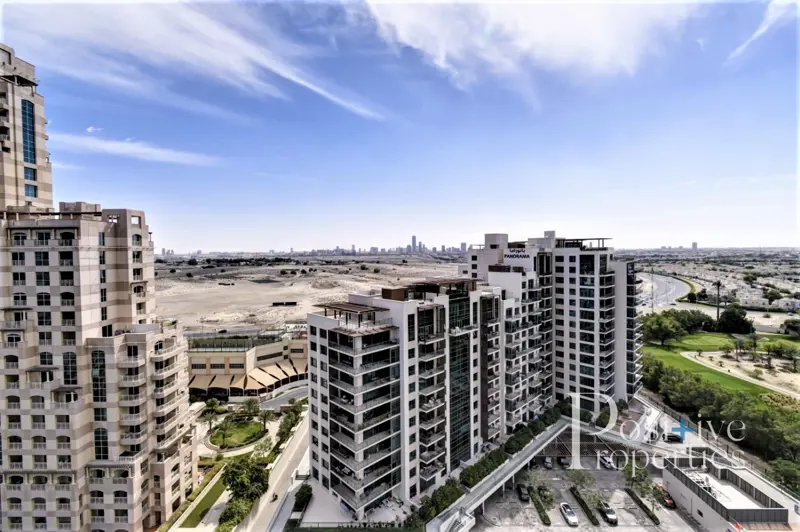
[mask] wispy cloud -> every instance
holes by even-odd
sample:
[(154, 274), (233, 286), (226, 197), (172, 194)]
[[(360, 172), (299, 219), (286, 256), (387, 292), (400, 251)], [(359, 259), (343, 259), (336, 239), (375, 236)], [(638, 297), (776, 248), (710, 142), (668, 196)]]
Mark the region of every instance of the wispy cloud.
[(94, 126), (90, 126), (86, 128), (86, 132), (91, 134), (92, 133), (99, 132), (103, 131), (103, 128)]
[(372, 20), (382, 37), (393, 46), (414, 48), (429, 62), (446, 73), (456, 87), (466, 88), (486, 77), (504, 78), (512, 90), (524, 91), (532, 88), (531, 67), (560, 72), (580, 80), (617, 75), (633, 75), (647, 57), (662, 53), (666, 42), (675, 37), (686, 19), (697, 13), (698, 6), (684, 3), (657, 3), (644, 0), (636, 3), (588, 2), (579, 4), (570, 2), (546, 3), (447, 3), (436, 1), (420, 4), (374, 1), (367, 1), (367, 14), (353, 20)]
[(131, 158), (148, 161), (200, 166), (210, 166), (219, 163), (220, 159), (208, 155), (165, 148), (139, 141), (132, 141), (128, 142), (115, 140), (103, 139), (98, 137), (55, 132), (49, 133), (51, 147), (66, 151), (99, 153)]
[(51, 161), (51, 167), (55, 169), (64, 170), (75, 170), (82, 169), (83, 167), (76, 165), (64, 163), (61, 163), (53, 161), (52, 163)]
[(705, 47), (706, 43), (705, 39), (699, 38), (698, 38), (695, 40), (699, 47), (701, 51), (705, 51)]
[(230, 111), (180, 92), (181, 88), (168, 82), (182, 75), (233, 87), (255, 97), (289, 98), (278, 84), (287, 82), (304, 88), (355, 114), (371, 119), (381, 119), (383, 115), (370, 104), (346, 90), (317, 78), (301, 66), (310, 55), (305, 48), (282, 35), (269, 20), (270, 10), (280, 8), (268, 5), (251, 5), (235, 2), (218, 4), (178, 2), (172, 3), (125, 3), (119, 0), (103, 3), (74, 4), (62, 1), (53, 3), (7, 3), (4, 7), (5, 40), (14, 44), (18, 52), (41, 69), (152, 100), (161, 104), (201, 114), (229, 118), (236, 117)]
[(745, 50), (754, 42), (763, 36), (771, 29), (782, 23), (790, 20), (799, 13), (796, 0), (772, 0), (767, 7), (763, 18), (759, 26), (751, 36), (734, 50), (729, 56), (727, 62), (731, 61), (742, 55)]

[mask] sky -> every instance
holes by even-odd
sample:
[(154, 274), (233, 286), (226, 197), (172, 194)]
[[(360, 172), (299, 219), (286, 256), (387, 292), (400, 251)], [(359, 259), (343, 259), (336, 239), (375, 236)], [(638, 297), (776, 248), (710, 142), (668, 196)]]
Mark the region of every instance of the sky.
[(534, 3), (260, 2), (47, 3), (9, 0), (2, 6), (2, 40), (37, 68), (40, 91), (45, 98), (56, 201), (89, 201), (106, 207), (144, 209), (157, 249), (233, 251), (406, 246), (413, 235), (429, 246), (483, 243), (483, 233), (502, 232), (518, 240), (554, 230), (562, 237), (611, 237), (615, 248), (675, 246), (735, 247), (800, 246), (798, 174), (798, 5), (786, 0), (743, 3), (585, 2)]

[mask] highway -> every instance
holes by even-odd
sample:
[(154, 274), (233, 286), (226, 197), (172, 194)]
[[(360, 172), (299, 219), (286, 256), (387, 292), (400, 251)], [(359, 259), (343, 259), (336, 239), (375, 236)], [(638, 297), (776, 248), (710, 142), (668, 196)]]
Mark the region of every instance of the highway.
[(666, 309), (675, 305), (671, 305), (675, 300), (687, 295), (690, 291), (689, 286), (684, 282), (674, 278), (660, 275), (652, 275), (652, 282), (650, 273), (640, 273), (639, 276), (644, 281), (643, 286), (643, 305), (639, 308), (640, 312), (650, 312), (652, 309), (657, 311)]

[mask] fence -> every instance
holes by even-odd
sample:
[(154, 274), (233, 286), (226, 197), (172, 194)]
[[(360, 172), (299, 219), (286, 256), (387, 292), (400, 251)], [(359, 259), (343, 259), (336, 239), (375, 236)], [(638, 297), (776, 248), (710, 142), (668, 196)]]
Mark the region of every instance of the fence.
[(336, 531), (349, 528), (355, 528), (366, 531), (372, 531), (379, 530), (382, 532), (423, 532), (425, 528), (413, 528), (383, 527), (385, 526), (377, 527), (370, 526), (370, 523), (362, 522), (336, 523), (338, 522), (304, 522), (301, 526), (292, 528), (293, 531), (301, 532), (305, 530), (312, 530), (315, 532), (320, 532), (320, 529), (332, 531)]

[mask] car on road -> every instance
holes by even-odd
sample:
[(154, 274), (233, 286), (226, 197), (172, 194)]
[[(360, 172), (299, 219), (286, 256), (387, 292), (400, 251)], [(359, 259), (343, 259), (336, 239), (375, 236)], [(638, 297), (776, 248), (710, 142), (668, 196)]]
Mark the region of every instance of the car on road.
[(610, 507), (605, 501), (601, 501), (598, 505), (597, 509), (603, 518), (606, 522), (612, 525), (617, 525), (618, 521), (617, 516), (613, 508)]
[(569, 504), (565, 503), (560, 503), (559, 507), (560, 511), (566, 522), (570, 526), (578, 526), (579, 522), (577, 516)]
[(524, 484), (517, 484), (516, 487), (517, 494), (521, 502), (529, 502), (530, 498), (528, 493), (527, 488)]
[(679, 435), (675, 433), (666, 433), (668, 434), (664, 434), (664, 441), (668, 443), (681, 443), (684, 441), (683, 440), (680, 435)]
[(610, 457), (608, 456), (601, 456), (600, 461), (601, 465), (605, 468), (611, 470), (617, 469), (614, 463)]
[(564, 457), (558, 457), (558, 462), (561, 467), (565, 469), (570, 467), (570, 462), (568, 458)]
[(671, 307), (672, 306), (676, 306), (677, 304), (674, 302), (670, 302)]
[(549, 457), (545, 457), (544, 462), (544, 467), (547, 469), (552, 469), (553, 467), (553, 461), (552, 457), (548, 456)]
[(538, 469), (539, 466), (537, 457), (534, 457), (531, 462), (531, 463), (530, 467), (533, 469)]
[(664, 486), (660, 484), (656, 484), (655, 487), (659, 495), (659, 500), (665, 507), (673, 509), (676, 508), (676, 504)]

